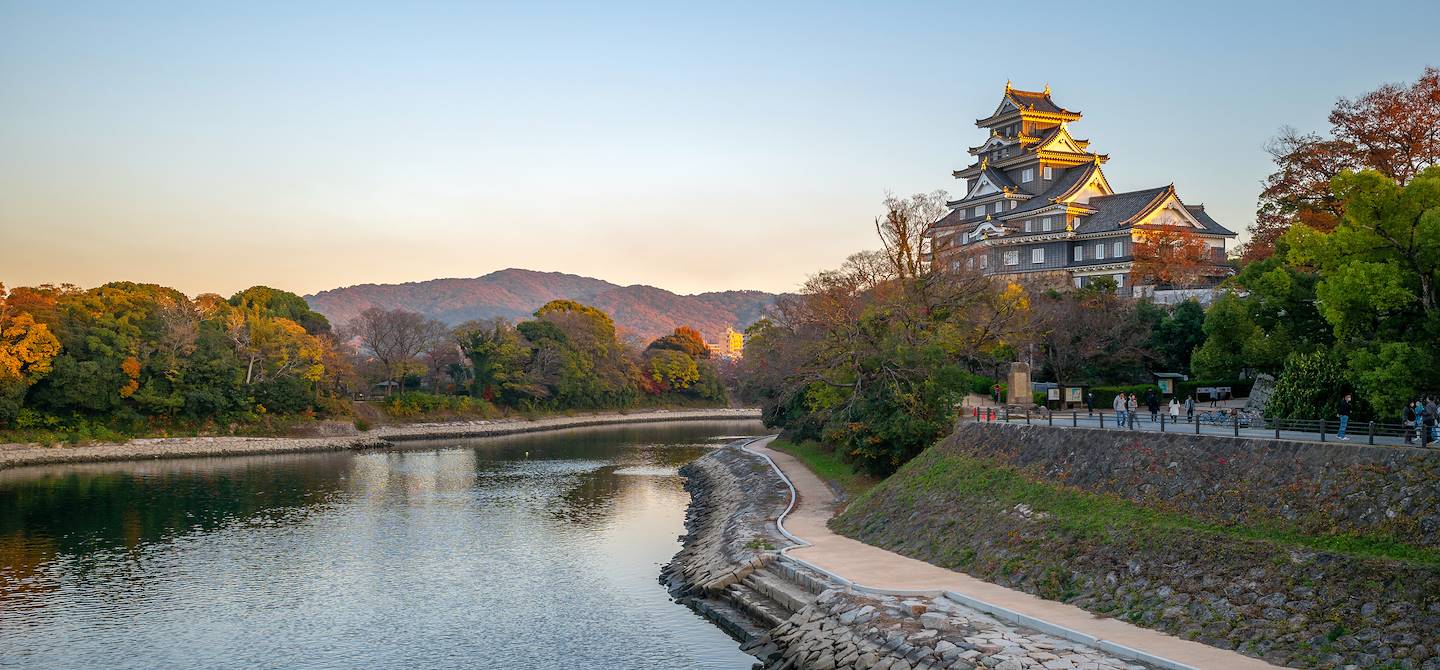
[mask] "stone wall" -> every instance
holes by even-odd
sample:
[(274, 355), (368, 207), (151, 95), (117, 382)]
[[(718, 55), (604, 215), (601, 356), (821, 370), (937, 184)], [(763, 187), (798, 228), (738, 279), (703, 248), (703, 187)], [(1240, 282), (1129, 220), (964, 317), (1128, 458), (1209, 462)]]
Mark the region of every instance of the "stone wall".
[(767, 670), (1019, 670), (1034, 668), (1087, 668), (1095, 670), (1145, 670), (1149, 666), (1128, 662), (1097, 650), (1001, 622), (946, 598), (902, 597), (853, 593), (827, 576), (781, 557), (776, 550), (787, 543), (773, 522), (788, 504), (788, 488), (764, 459), (736, 448), (729, 447), (712, 452), (681, 469), (692, 497), (682, 549), (662, 571), (660, 579), (677, 599), (707, 617), (742, 643), (742, 649), (759, 659), (755, 667)]
[(1272, 519), (1310, 533), (1352, 532), (1388, 535), (1424, 547), (1440, 547), (1440, 450), (1363, 445), (1352, 442), (1326, 444), (1246, 439), (1178, 433), (1141, 433), (1111, 430), (966, 422), (940, 445), (942, 449), (984, 457), (1031, 470), (1043, 478), (1093, 492), (1114, 493), (1139, 503), (1180, 511), (1220, 523)]
[[(1293, 667), (1440, 668), (1440, 568), (1423, 556), (1414, 561), (1368, 558), (1363, 551), (1328, 551), (1269, 540), (1269, 533), (1229, 534), (1205, 529), (1244, 521), (1249, 527), (1270, 520), (1279, 531), (1304, 527), (1322, 535), (1326, 529), (1395, 533), (1407, 528), (1418, 543), (1434, 544), (1436, 455), (1409, 449), (1338, 445), (1277, 444), (1212, 437), (967, 423), (853, 504), (831, 525), (851, 537), (984, 579), (1180, 636)], [(963, 475), (996, 466), (1017, 469), (1024, 479), (1130, 500), (1144, 510), (1178, 512), (1201, 523), (1179, 526), (1158, 524), (1147, 512), (1088, 526), (1082, 511), (1048, 513), (1044, 492), (1032, 504), (999, 497)]]

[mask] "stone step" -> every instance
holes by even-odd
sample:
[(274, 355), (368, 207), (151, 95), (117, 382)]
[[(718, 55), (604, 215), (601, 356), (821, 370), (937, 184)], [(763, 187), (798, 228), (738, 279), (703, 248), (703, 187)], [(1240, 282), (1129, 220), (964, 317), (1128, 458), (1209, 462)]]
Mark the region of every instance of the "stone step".
[(782, 575), (771, 572), (768, 568), (755, 571), (747, 576), (743, 583), (759, 593), (763, 594), (783, 607), (788, 613), (792, 614), (802, 609), (814, 601), (816, 596), (798, 584), (785, 579)]
[(785, 580), (816, 596), (833, 587), (828, 578), (817, 574), (809, 570), (784, 560), (776, 560), (767, 565), (766, 569), (778, 574)]
[(789, 618), (790, 614), (783, 606), (745, 583), (736, 583), (727, 588), (725, 592), (725, 600), (747, 614), (761, 626), (767, 629), (772, 628)]
[(756, 622), (752, 615), (726, 600), (716, 599), (690, 599), (686, 603), (743, 645), (755, 642), (770, 628)]

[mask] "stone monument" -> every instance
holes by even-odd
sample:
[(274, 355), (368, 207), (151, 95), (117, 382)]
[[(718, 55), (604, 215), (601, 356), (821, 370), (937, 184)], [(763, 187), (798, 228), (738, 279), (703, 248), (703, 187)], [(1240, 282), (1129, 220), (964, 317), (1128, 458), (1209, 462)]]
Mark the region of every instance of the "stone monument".
[(1031, 406), (1034, 402), (1031, 393), (1030, 368), (1028, 364), (1021, 362), (1014, 362), (1010, 366), (1007, 384), (1007, 391), (1006, 404), (1014, 406)]

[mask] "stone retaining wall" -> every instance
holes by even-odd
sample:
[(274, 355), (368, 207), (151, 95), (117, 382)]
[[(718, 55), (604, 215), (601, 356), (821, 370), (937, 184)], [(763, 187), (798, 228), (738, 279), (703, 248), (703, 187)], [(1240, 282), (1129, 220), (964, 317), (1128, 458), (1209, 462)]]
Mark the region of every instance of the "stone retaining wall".
[(850, 592), (826, 576), (781, 557), (776, 550), (786, 543), (773, 522), (789, 502), (788, 488), (764, 459), (731, 446), (711, 453), (682, 468), (692, 500), (687, 516), (683, 546), (659, 578), (677, 599), (706, 616), (741, 642), (743, 649), (761, 661), (754, 667), (768, 670), (942, 670), (1071, 668), (1144, 670), (1146, 666), (1126, 662), (1102, 652), (1039, 633), (1009, 626), (945, 598), (878, 596)]
[(1173, 433), (1139, 433), (1116, 430), (1009, 425), (965, 421), (940, 445), (943, 449), (984, 457), (1031, 470), (1044, 478), (1093, 492), (1117, 494), (1138, 503), (1173, 509), (1221, 523), (1278, 519), (1312, 533), (1347, 531), (1387, 534), (1421, 546), (1440, 547), (1440, 450), (1342, 443), (1320, 444)]

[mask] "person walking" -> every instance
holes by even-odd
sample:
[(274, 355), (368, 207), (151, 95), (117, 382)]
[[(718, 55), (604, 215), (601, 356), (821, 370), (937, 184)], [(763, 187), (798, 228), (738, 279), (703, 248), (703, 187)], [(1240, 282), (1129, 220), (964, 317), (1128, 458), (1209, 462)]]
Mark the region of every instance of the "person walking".
[(1413, 404), (1415, 419), (1415, 426), (1414, 435), (1420, 439), (1422, 447), (1426, 442), (1426, 430), (1425, 426), (1426, 414), (1424, 401), (1418, 398)]
[(1093, 416), (1094, 412), (1093, 410), (1094, 396), (1094, 392), (1087, 392), (1086, 396), (1087, 416)]
[(1178, 423), (1179, 412), (1180, 410), (1180, 404), (1176, 398), (1172, 397), (1168, 406), (1170, 418), (1172, 424)]
[(1129, 393), (1126, 405), (1126, 413), (1127, 425), (1130, 430), (1134, 430), (1135, 421), (1139, 406), (1138, 397), (1133, 393)]
[(1346, 434), (1351, 410), (1351, 395), (1347, 393), (1342, 396), (1338, 406), (1339, 426), (1337, 435), (1340, 440), (1350, 440)]
[(1112, 408), (1115, 413), (1116, 419), (1116, 428), (1123, 428), (1125, 424), (1126, 412), (1126, 399), (1124, 393), (1119, 393), (1114, 398), (1112, 402)]
[(1185, 407), (1187, 419), (1187, 423), (1193, 423), (1196, 404), (1194, 395), (1187, 396), (1185, 403)]
[(1414, 429), (1416, 423), (1416, 405), (1417, 401), (1412, 401), (1406, 404), (1403, 414), (1404, 438), (1405, 445), (1413, 445), (1416, 433)]
[(1150, 414), (1150, 419), (1153, 424), (1158, 420), (1158, 415), (1160, 407), (1160, 399), (1154, 390), (1148, 390), (1146, 396), (1146, 404)]
[(1425, 414), (1424, 423), (1428, 437), (1428, 442), (1433, 442), (1437, 440), (1437, 424), (1440, 424), (1440, 407), (1438, 407), (1434, 398), (1430, 396), (1427, 400), (1424, 406)]

